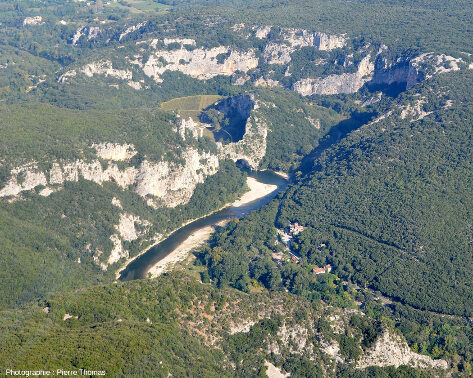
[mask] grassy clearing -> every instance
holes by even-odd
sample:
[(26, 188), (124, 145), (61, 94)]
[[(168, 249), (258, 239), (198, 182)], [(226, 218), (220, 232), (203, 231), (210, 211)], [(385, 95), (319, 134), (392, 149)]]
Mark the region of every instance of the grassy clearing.
[(198, 95), (196, 96), (192, 96), (176, 98), (161, 104), (161, 108), (164, 110), (173, 111), (177, 111), (181, 117), (186, 118), (186, 119), (190, 117), (197, 122), (199, 121), (199, 115), (202, 110), (203, 109), (211, 105), (222, 98), (222, 96), (216, 95)]
[(158, 3), (152, 0), (127, 0), (125, 1), (120, 1), (116, 3), (110, 3), (110, 6), (113, 7), (125, 9), (129, 10), (132, 13), (143, 13), (152, 11), (161, 12), (166, 10), (171, 7), (164, 4)]

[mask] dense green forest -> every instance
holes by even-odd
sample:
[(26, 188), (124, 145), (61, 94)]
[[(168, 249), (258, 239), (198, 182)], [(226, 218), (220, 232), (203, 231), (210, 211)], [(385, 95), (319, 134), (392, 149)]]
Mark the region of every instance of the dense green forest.
[(422, 99), (425, 118), (418, 120), (407, 118), (392, 115), (376, 123), (365, 126), (315, 161), (313, 172), (304, 177), (298, 185), (289, 191), (281, 208), (278, 220), (280, 227), (292, 219), (311, 227), (298, 244), (298, 251), (305, 256), (313, 252), (313, 247), (323, 242), (329, 245), (326, 257), (337, 265), (341, 276), (352, 279), (362, 285), (367, 282), (375, 288), (418, 308), (446, 313), (471, 316), (473, 301), (471, 282), (473, 282), (470, 226), (472, 200), (469, 189), (473, 170), (471, 134), (472, 110), (470, 89), (472, 77), (469, 73), (445, 76), (399, 98), (399, 106)]

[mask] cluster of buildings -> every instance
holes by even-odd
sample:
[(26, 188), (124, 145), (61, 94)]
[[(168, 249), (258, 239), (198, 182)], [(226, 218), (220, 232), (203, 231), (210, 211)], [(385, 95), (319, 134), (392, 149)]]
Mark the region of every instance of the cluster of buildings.
[[(285, 231), (278, 231), (281, 236), (282, 241), (286, 244), (287, 248), (286, 250), (290, 255), (291, 261), (295, 263), (299, 263), (300, 257), (295, 254), (290, 248), (290, 244), (293, 237), (299, 234), (306, 229), (296, 221), (295, 223), (291, 223)], [(314, 267), (312, 271), (315, 275), (322, 274), (331, 272), (332, 268), (331, 264), (328, 264), (322, 267)], [(278, 261), (282, 261), (282, 253), (278, 254), (273, 254), (273, 258), (277, 259)], [(323, 248), (326, 248), (326, 244), (322, 242), (317, 249), (319, 253)]]
[(331, 272), (332, 268), (333, 267), (329, 264), (328, 264), (323, 267), (314, 267), (313, 269), (313, 273), (317, 275), (319, 274), (323, 274)]
[(295, 224), (290, 224), (289, 227), (289, 233), (293, 235), (297, 235), (304, 231), (305, 227), (301, 225), (298, 224), (298, 222), (293, 223)]

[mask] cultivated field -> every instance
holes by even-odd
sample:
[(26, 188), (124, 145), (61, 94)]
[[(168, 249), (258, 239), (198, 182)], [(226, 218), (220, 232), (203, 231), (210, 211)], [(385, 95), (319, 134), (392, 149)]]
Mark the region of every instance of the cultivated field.
[(197, 96), (192, 96), (176, 98), (161, 104), (162, 110), (177, 111), (181, 117), (186, 119), (190, 117), (195, 121), (199, 123), (199, 115), (202, 110), (220, 100), (223, 96), (215, 95), (195, 95)]

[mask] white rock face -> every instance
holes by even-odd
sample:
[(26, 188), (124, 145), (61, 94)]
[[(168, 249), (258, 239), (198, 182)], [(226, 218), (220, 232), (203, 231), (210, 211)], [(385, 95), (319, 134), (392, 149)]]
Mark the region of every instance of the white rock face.
[[(120, 221), (116, 228), (120, 235), (123, 240), (128, 241), (132, 241), (137, 239), (148, 230), (151, 225), (148, 221), (139, 219), (141, 218), (132, 214), (122, 213), (120, 216)], [(143, 227), (142, 231), (136, 229), (136, 225), (139, 225)]]
[(357, 73), (347, 74), (333, 75), (323, 78), (309, 78), (300, 80), (294, 84), (293, 89), (302, 95), (307, 96), (316, 94), (323, 95), (339, 94), (343, 93), (348, 94), (357, 92), (365, 83), (371, 79), (374, 71), (374, 65), (370, 60), (370, 54), (360, 62)]
[(128, 27), (124, 32), (120, 34), (119, 39), (120, 42), (122, 39), (123, 38), (130, 33), (136, 31), (140, 29), (147, 24), (145, 23), (147, 22), (144, 22)]
[(127, 80), (132, 80), (132, 72), (128, 70), (122, 70), (114, 69), (111, 61), (101, 61), (99, 62), (94, 62), (86, 65), (82, 67), (81, 72), (85, 74), (87, 77), (91, 77), (95, 75), (95, 74), (108, 76), (120, 79)]
[(432, 67), (434, 71), (431, 73), (427, 73), (426, 79), (432, 78), (431, 77), (436, 74), (445, 73), (453, 71), (460, 71), (460, 64), (465, 62), (460, 58), (456, 58), (443, 54), (429, 53), (425, 53), (412, 60), (412, 65), (417, 68), (421, 68), (426, 66)]
[(122, 243), (118, 235), (114, 234), (110, 236), (110, 240), (111, 240), (114, 246), (111, 252), (108, 260), (106, 264), (101, 264), (102, 268), (102, 269), (106, 270), (107, 268), (107, 264), (109, 265), (113, 264), (120, 260), (122, 258), (129, 258), (128, 251), (127, 251), (123, 249)]
[(254, 85), (258, 87), (260, 86), (263, 87), (280, 87), (281, 85), (278, 81), (271, 79), (266, 79), (262, 77), (259, 78), (259, 79), (254, 82)]
[(78, 319), (78, 316), (76, 316), (66, 313), (63, 318), (63, 321), (65, 321), (72, 318)]
[(256, 38), (260, 39), (264, 39), (267, 38), (271, 30), (271, 26), (261, 26), (263, 27), (258, 27), (255, 32), (255, 34)]
[(199, 127), (197, 123), (190, 117), (187, 120), (182, 118), (181, 123), (177, 128), (177, 131), (183, 140), (186, 140), (186, 135), (191, 134), (189, 135), (193, 138), (197, 138), (203, 135), (201, 135), (203, 128), (204, 127)]
[(142, 88), (142, 86), (140, 82), (128, 81), (127, 84), (131, 87), (136, 90), (141, 90)]
[[(272, 42), (266, 45), (263, 56), (268, 64), (288, 64), (291, 60), (291, 53), (300, 48), (311, 46), (317, 49), (326, 51), (338, 48), (343, 48), (346, 44), (346, 39), (344, 36), (328, 35), (324, 33), (312, 32), (302, 29), (293, 29), (287, 28), (282, 30), (282, 36), (285, 43), (278, 43)], [(263, 28), (257, 29), (257, 34), (260, 30), (260, 34), (264, 39), (269, 33), (270, 29)]]
[(256, 115), (252, 114), (248, 120), (246, 126), (246, 132), (242, 140), (235, 143), (224, 145), (220, 142), (216, 143), (219, 150), (219, 155), (223, 158), (227, 158), (236, 161), (241, 159), (246, 161), (252, 169), (257, 169), (266, 152), (268, 127), (263, 120), (259, 119)]
[(205, 49), (199, 48), (189, 51), (185, 48), (181, 48), (177, 50), (157, 50), (148, 60), (143, 66), (143, 71), (147, 76), (151, 77), (157, 82), (162, 82), (160, 75), (167, 71), (179, 71), (187, 75), (201, 80), (213, 78), (218, 75), (224, 75), (229, 76), (238, 71), (246, 72), (251, 69), (256, 68), (258, 64), (258, 60), (255, 55), (255, 51), (242, 52), (233, 50), (227, 58), (221, 64), (217, 60), (218, 54), (227, 54), (230, 48), (221, 46), (210, 49)]
[(90, 27), (89, 30), (87, 38), (89, 40), (96, 38), (100, 31), (100, 28), (98, 27)]
[(200, 153), (194, 149), (190, 148), (182, 153), (182, 157), (185, 161), (185, 165), (181, 166), (165, 162), (153, 163), (145, 160), (140, 167), (140, 171), (136, 178), (136, 192), (142, 196), (152, 195), (158, 198), (168, 207), (174, 207), (180, 204), (187, 203), (192, 195), (196, 185), (203, 182), (206, 177), (217, 172), (219, 164), (218, 157), (209, 153)]
[(105, 171), (98, 160), (86, 162), (82, 160), (78, 160), (73, 162), (61, 162), (61, 165), (57, 162), (53, 163), (53, 167), (50, 172), (50, 184), (62, 184), (66, 181), (78, 181), (79, 177), (101, 184), (107, 181), (113, 181), (118, 185), (124, 189), (133, 184), (138, 172), (138, 170), (134, 167), (128, 167), (120, 171), (116, 164), (110, 163)]
[(106, 143), (101, 143), (99, 144), (93, 144), (92, 146), (96, 151), (99, 157), (105, 160), (119, 161), (128, 160), (132, 157), (137, 153), (134, 146), (130, 144)]
[(123, 209), (121, 203), (119, 199), (115, 197), (113, 197), (112, 201), (111, 201), (113, 205), (121, 209)]
[(74, 70), (73, 70), (65, 72), (63, 75), (62, 75), (59, 77), (58, 82), (62, 84), (66, 83), (67, 82), (69, 78), (75, 77), (77, 74), (78, 73)]
[(39, 195), (46, 197), (50, 196), (50, 195), (56, 191), (58, 191), (51, 187), (47, 187), (43, 189), (39, 192)]
[(267, 368), (267, 374), (268, 378), (286, 378), (290, 377), (290, 374), (283, 374), (280, 369), (268, 361), (265, 360), (265, 365)]
[(272, 43), (267, 44), (263, 52), (263, 56), (268, 64), (278, 64), (283, 65), (287, 64), (292, 60), (290, 55), (295, 49), (291, 46), (286, 44), (282, 44), (276, 43), (270, 42)]
[(186, 38), (164, 38), (164, 41), (163, 41), (166, 46), (173, 43), (178, 43), (182, 45), (190, 45), (194, 46), (196, 45), (196, 41), (194, 39)]
[[(166, 161), (154, 162), (144, 160), (138, 168), (132, 166), (121, 169), (111, 161), (127, 159), (136, 152), (127, 145), (102, 150), (104, 158), (109, 159), (109, 165), (105, 170), (99, 160), (88, 161), (78, 160), (71, 162), (54, 162), (49, 173), (49, 185), (60, 185), (67, 181), (78, 181), (80, 177), (98, 184), (110, 181), (114, 182), (123, 189), (127, 189), (132, 185), (137, 193), (143, 197), (150, 196), (155, 197), (164, 206), (174, 207), (180, 204), (187, 203), (192, 195), (196, 185), (203, 182), (206, 177), (216, 173), (219, 165), (218, 156), (207, 153), (202, 153), (192, 148), (183, 151), (181, 157), (186, 162), (184, 166)], [(48, 181), (44, 172), (39, 172), (35, 163), (16, 168), (11, 172), (12, 176), (4, 188), (0, 189), (0, 197), (15, 197), (24, 191), (32, 190), (39, 185), (48, 186)], [(49, 195), (54, 187), (48, 189), (43, 195)], [(20, 174), (22, 179), (19, 184)]]
[(74, 45), (75, 46), (83, 34), (83, 29), (84, 31), (85, 27), (82, 27), (78, 28), (72, 38), (72, 45)]
[(23, 191), (31, 190), (40, 185), (47, 185), (46, 177), (44, 173), (39, 171), (36, 163), (32, 161), (32, 163), (15, 168), (11, 172), (11, 179), (7, 183), (4, 188), (0, 190), (0, 197), (16, 196)]
[(412, 352), (406, 342), (402, 340), (400, 336), (393, 334), (386, 330), (378, 339), (373, 347), (366, 353), (363, 356), (357, 364), (357, 368), (363, 369), (372, 366), (378, 366), (382, 367), (387, 366), (393, 366), (398, 367), (402, 365), (406, 365), (421, 368), (447, 369), (448, 365), (446, 361), (442, 360), (433, 360), (429, 357)]
[(283, 38), (290, 43), (292, 47), (299, 47), (313, 46), (320, 50), (331, 50), (344, 47), (346, 44), (346, 39), (344, 36), (330, 35), (324, 33), (316, 32), (310, 32), (306, 30), (302, 29), (283, 29)]
[(37, 16), (33, 17), (26, 17), (23, 22), (23, 25), (40, 25), (45, 23), (43, 22), (42, 21), (42, 17), (40, 16)]

